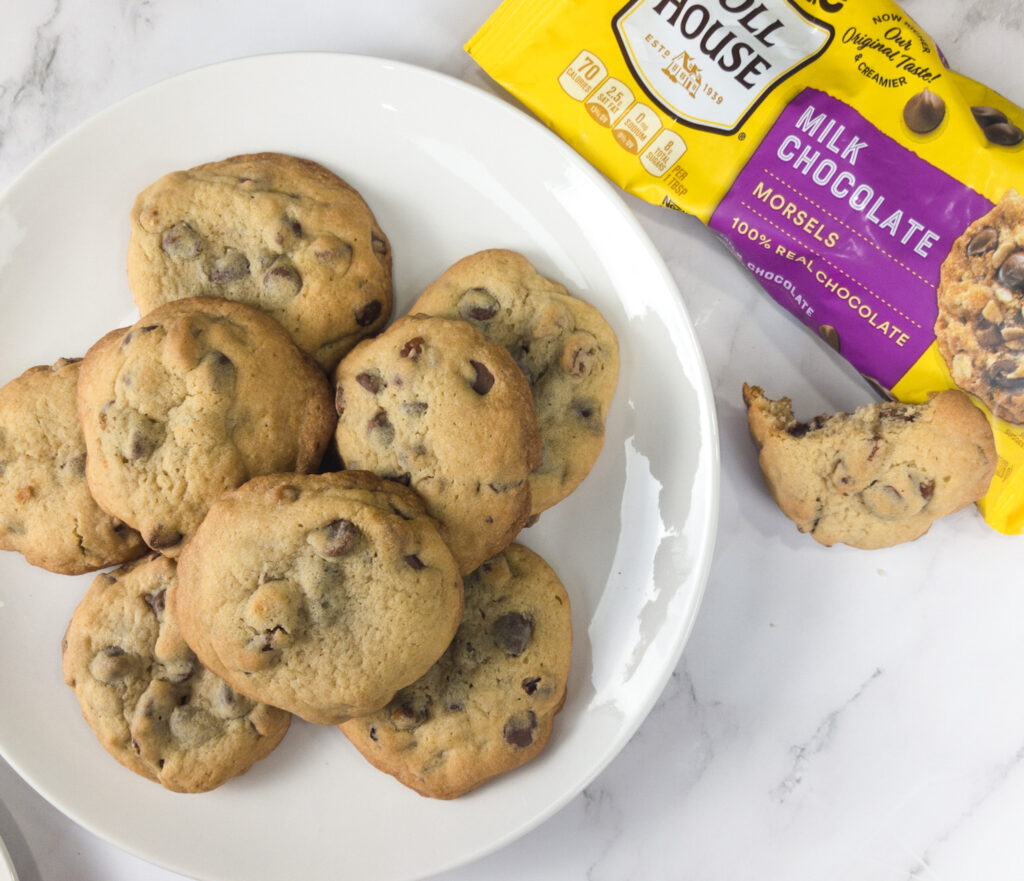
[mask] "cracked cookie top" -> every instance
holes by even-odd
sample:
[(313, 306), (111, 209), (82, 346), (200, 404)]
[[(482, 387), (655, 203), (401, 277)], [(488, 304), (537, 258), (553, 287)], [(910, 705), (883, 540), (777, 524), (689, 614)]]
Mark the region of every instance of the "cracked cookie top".
[(97, 506), (86, 482), (86, 446), (76, 413), (76, 388), (81, 365), (80, 359), (61, 359), (51, 366), (35, 366), (0, 388), (0, 549), (20, 551), (31, 564), (62, 574), (79, 574), (130, 560), (145, 553), (146, 547), (138, 533)]
[(278, 153), (262, 153), (237, 156), (165, 175), (138, 194), (132, 212), (127, 264), (130, 287), (142, 315), (168, 301), (193, 296), (215, 296), (240, 301), (269, 313), (288, 330), (295, 342), (328, 371), (360, 339), (384, 327), (392, 309), (391, 249), (365, 200), (349, 184), (316, 162)]
[(269, 754), (287, 733), (290, 714), (243, 697), (201, 665), (182, 638), (168, 600), (176, 585), (175, 563), (155, 553), (148, 558), (97, 576), (74, 613), (61, 646), (64, 681), (75, 691), (84, 717), (106, 750), (128, 768), (177, 792), (205, 792), (248, 770), (253, 763)]
[(461, 571), (467, 573), (508, 544), (527, 521), (531, 508), (529, 474), (540, 462), (540, 436), (527, 380), (506, 350), (465, 320), (407, 314), (374, 339), (363, 342), (341, 361), (336, 372), (337, 449), (346, 468), (364, 469), (407, 484), (422, 496), (431, 515), (444, 524)]
[(427, 515), (422, 501), (410, 489), (365, 472), (348, 471), (314, 475), (276, 475), (258, 478), (223, 496), (215, 504), (180, 558), (178, 588), (172, 600), (184, 637), (204, 663), (244, 695), (287, 709), (313, 723), (332, 724), (379, 709), (400, 689), (420, 677), (446, 649), (459, 623), (463, 602), (462, 579), (437, 523)]
[(997, 460), (991, 427), (985, 415), (961, 391), (944, 390), (923, 404), (884, 402), (863, 406), (851, 414), (821, 415), (807, 423), (796, 420), (789, 399), (769, 400), (760, 387), (744, 385), (743, 392), (750, 432), (759, 450), (759, 460), (765, 482), (784, 514), (823, 545), (842, 543), (865, 549), (886, 547), (919, 538), (937, 520), (983, 497), (993, 476)]
[(78, 386), (78, 410), (87, 449), (86, 474), (91, 491), (101, 507), (140, 531), (149, 547), (175, 557), (219, 493), (238, 486), (253, 476), (281, 471), (311, 471), (319, 465), (334, 426), (329, 382), (321, 369), (292, 343), (281, 326), (267, 315), (243, 304), (215, 298), (177, 300), (155, 310), (131, 327), (112, 331), (95, 344), (85, 356)]

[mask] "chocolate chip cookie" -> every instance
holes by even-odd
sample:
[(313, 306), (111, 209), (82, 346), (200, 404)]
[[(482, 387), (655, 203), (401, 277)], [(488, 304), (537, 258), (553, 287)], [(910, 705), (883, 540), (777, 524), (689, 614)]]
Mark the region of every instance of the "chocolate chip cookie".
[(284, 737), (291, 719), (289, 713), (246, 699), (201, 665), (181, 637), (168, 597), (176, 588), (175, 564), (171, 559), (154, 554), (146, 559), (97, 576), (75, 611), (64, 637), (62, 665), (65, 682), (75, 691), (84, 717), (105, 749), (125, 767), (176, 792), (205, 792), (248, 770), (258, 760), (268, 755)]
[(318, 467), (335, 425), (330, 384), (322, 370), (293, 344), (283, 328), (269, 316), (246, 305), (217, 298), (192, 298), (174, 301), (151, 312), (131, 327), (111, 331), (91, 348), (83, 361), (78, 388), (78, 410), (87, 449), (86, 474), (92, 494), (102, 508), (140, 531), (149, 547), (175, 557), (216, 496), (256, 475), (284, 471), (310, 471)]
[(205, 295), (237, 300), (266, 311), (285, 326), (297, 344), (328, 370), (360, 339), (385, 326), (392, 308), (391, 252), (389, 243), (367, 204), (351, 186), (323, 166), (309, 160), (275, 153), (261, 153), (234, 157), (166, 175), (139, 193), (131, 213), (131, 234), (128, 253), (128, 276), (133, 295), (142, 315), (170, 300)]
[(0, 388), (0, 548), (21, 552), (31, 564), (62, 574), (79, 574), (134, 559), (147, 551), (140, 535), (120, 520), (103, 511), (94, 500), (86, 482), (86, 447), (76, 413), (76, 391), (81, 359), (61, 359), (51, 366), (35, 366)]
[(994, 415), (1011, 423), (1024, 424), (1024, 217), (1024, 197), (1010, 192), (987, 214), (972, 223), (954, 243), (941, 268), (938, 292), (938, 315), (935, 327), (937, 344), (955, 383), (961, 388), (975, 395), (990, 408)]
[(463, 621), (449, 649), (424, 677), (400, 691), (382, 711), (346, 722), (339, 727), (367, 760), (422, 795), (446, 799), (457, 797), (535, 757), (549, 741), (554, 717), (564, 703), (573, 642), (569, 598), (557, 576), (539, 555), (515, 543), (465, 578), (466, 608)]
[(410, 489), (364, 472), (345, 471), (318, 475), (275, 475), (255, 479), (218, 499), (180, 558), (178, 588), (172, 600), (184, 638), (204, 663), (244, 695), (287, 709), (313, 723), (332, 724), (380, 709), (397, 691), (420, 677), (443, 653), (462, 619), (463, 588), (456, 564), (436, 522), (427, 515), (422, 501)]
[(466, 320), (408, 314), (377, 337), (360, 343), (339, 365), (336, 372), (337, 448), (345, 467), (366, 470), (406, 483), (422, 496), (431, 515), (445, 525), (462, 572), (468, 573), (509, 543), (526, 522), (531, 510), (529, 475), (540, 462), (541, 443), (528, 382), (507, 351)]
[(527, 258), (513, 251), (494, 249), (473, 254), (455, 263), (424, 291), (410, 311), (465, 319), (508, 350), (529, 381), (542, 440), (542, 462), (530, 476), (533, 515), (539, 514), (570, 494), (589, 473), (603, 446), (605, 421), (617, 381), (619, 359), (617, 339), (610, 325), (594, 306), (570, 294), (564, 286), (540, 275)]
[(789, 398), (771, 401), (760, 388), (744, 385), (743, 392), (751, 434), (760, 452), (760, 464), (766, 484), (784, 514), (826, 547), (839, 542), (865, 549), (887, 547), (921, 537), (934, 521), (980, 499), (988, 489), (997, 461), (991, 427), (985, 415), (961, 391), (943, 390), (922, 405), (886, 402), (863, 406), (851, 414), (822, 415), (806, 423), (796, 421)]

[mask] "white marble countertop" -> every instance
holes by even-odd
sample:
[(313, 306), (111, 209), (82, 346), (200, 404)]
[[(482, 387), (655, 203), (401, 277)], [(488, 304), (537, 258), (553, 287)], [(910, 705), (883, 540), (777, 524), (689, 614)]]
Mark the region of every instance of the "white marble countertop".
[[(561, 812), (505, 849), (443, 876), (444, 880), (542, 878), (818, 881), (1001, 878), (1024, 877), (1024, 699), (1024, 590), (1018, 582), (1022, 540), (998, 536), (971, 509), (952, 516), (915, 543), (878, 552), (820, 548), (781, 516), (762, 488), (738, 393), (744, 379), (793, 397), (803, 417), (866, 402), (864, 385), (767, 299), (696, 221), (628, 200), (671, 269), (695, 323), (714, 385), (721, 435), (722, 472), (720, 534), (703, 606), (682, 659), (654, 710), (616, 760)], [(388, 57), (431, 68), (492, 89), (462, 46), (494, 7), (496, 0), (400, 0), (396, 3), (249, 0), (120, 0), (7, 2), (0, 31), (0, 191), (56, 139), (111, 103), (169, 76), (220, 60), (283, 50), (329, 50)], [(22, 881), (166, 881), (179, 877), (122, 852), (66, 820), (0, 760), (0, 829)], [(1024, 84), (1018, 60), (1024, 53), (1024, 14), (1016, 0), (906, 0), (905, 8), (936, 38), (953, 66), (1023, 104)]]

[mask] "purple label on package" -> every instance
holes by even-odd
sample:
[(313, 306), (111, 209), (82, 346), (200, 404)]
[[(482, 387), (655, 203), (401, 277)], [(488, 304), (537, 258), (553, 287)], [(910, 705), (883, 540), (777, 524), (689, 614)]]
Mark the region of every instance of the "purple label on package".
[(933, 343), (939, 269), (952, 244), (970, 222), (990, 210), (992, 203), (889, 138), (846, 104), (815, 90), (805, 90), (785, 109), (715, 212), (709, 225), (723, 237), (773, 298), (818, 332), (860, 371), (890, 389)]

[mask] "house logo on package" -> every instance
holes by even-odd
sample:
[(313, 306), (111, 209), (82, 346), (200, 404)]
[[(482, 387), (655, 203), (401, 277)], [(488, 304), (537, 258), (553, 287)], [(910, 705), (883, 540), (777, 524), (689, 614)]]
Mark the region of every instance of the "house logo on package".
[(688, 52), (684, 51), (674, 57), (662, 71), (674, 83), (678, 85), (688, 93), (693, 99), (697, 98), (698, 92), (703, 82), (700, 69)]
[(833, 38), (833, 28), (801, 11), (788, 0), (632, 0), (613, 17), (613, 29), (627, 65), (650, 99), (676, 121), (700, 129), (728, 134), (735, 133), (767, 94), (789, 76), (821, 55)]

